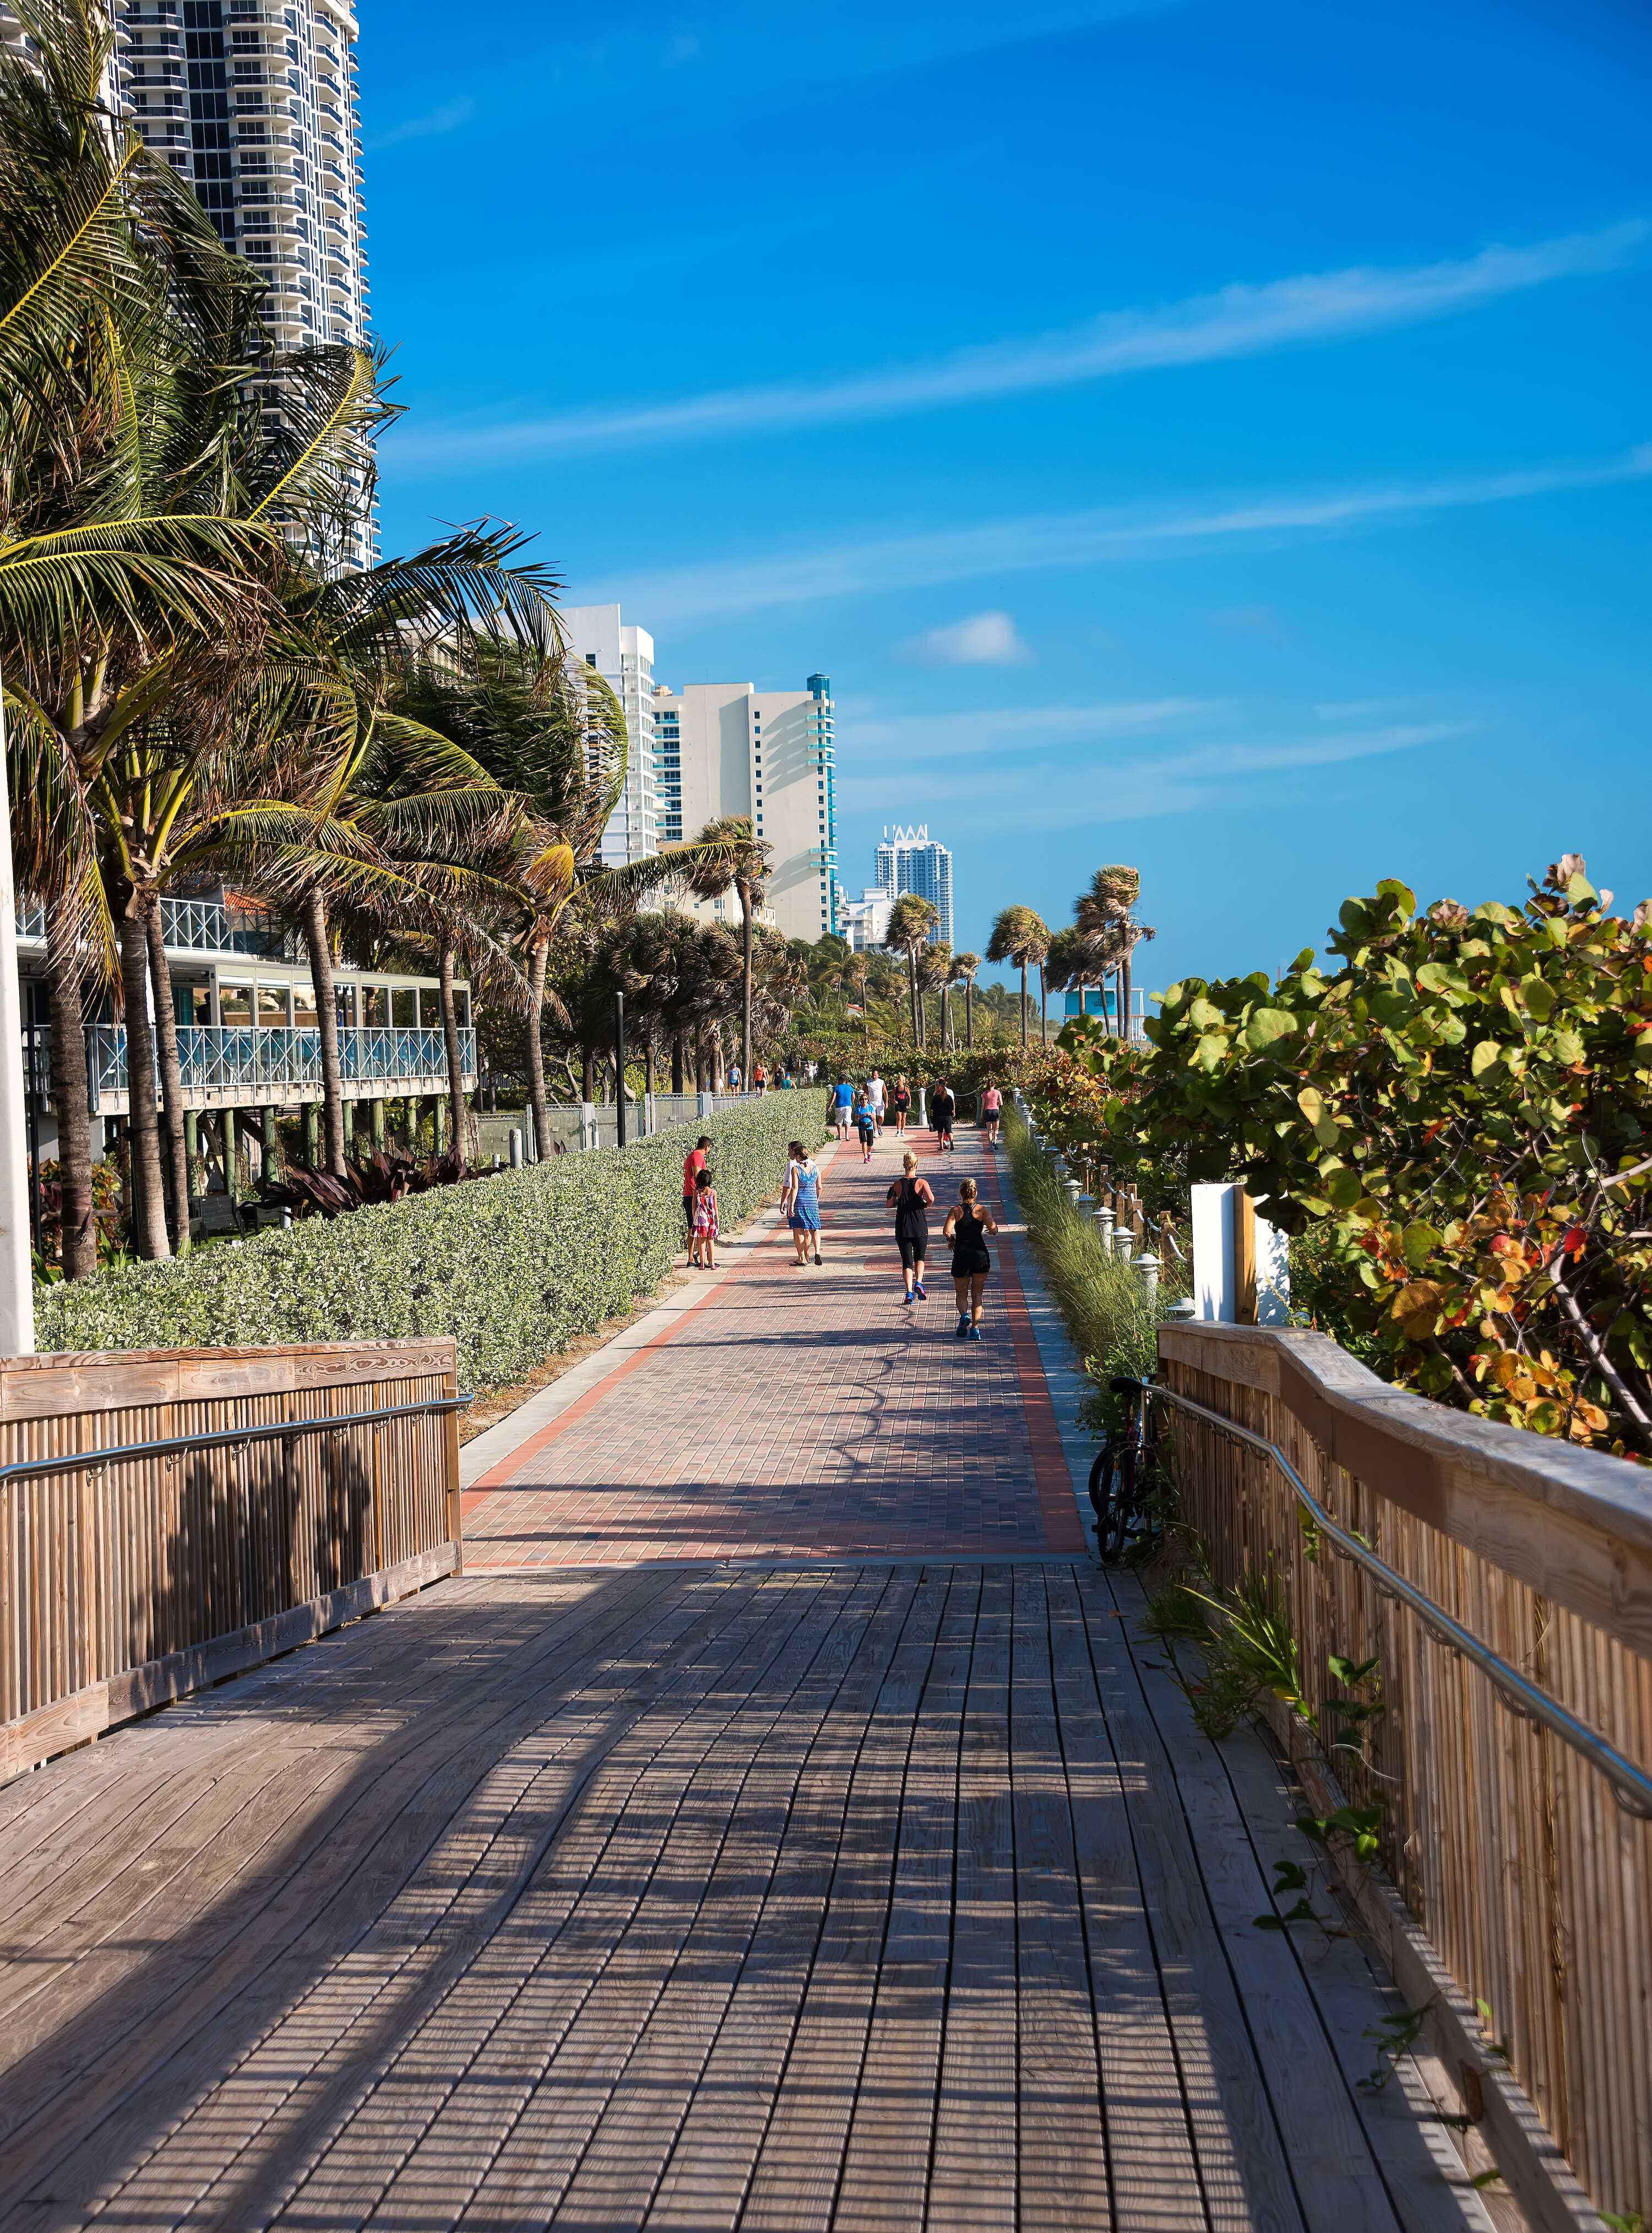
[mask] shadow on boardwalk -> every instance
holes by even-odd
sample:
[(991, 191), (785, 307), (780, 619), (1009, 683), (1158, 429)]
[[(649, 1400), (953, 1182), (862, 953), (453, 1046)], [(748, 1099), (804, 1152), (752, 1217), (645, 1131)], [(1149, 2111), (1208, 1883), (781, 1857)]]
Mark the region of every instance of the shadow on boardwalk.
[(1403, 2084), (1363, 2096), (1369, 2026), (1388, 2005), (1351, 1943), (1257, 1931), (1271, 1862), (1289, 1849), (1289, 1800), (1256, 1741), (1199, 1745), (1158, 1670), (1131, 1656), (1122, 1600), (1093, 1569), (930, 1565), (498, 1575), (446, 1584), (252, 1677), (168, 1712), (0, 1793), (4, 1934), (0, 2225), (442, 2225), (1310, 2227), (1327, 2233), (1486, 2223)]

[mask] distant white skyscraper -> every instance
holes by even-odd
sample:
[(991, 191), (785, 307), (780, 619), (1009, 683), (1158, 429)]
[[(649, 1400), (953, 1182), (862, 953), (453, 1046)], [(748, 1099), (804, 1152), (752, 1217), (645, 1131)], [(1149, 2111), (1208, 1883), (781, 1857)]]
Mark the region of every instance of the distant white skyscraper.
[(604, 831), (598, 856), (604, 866), (626, 866), (657, 851), (662, 837), (659, 828), (656, 757), (656, 692), (653, 675), (654, 639), (644, 628), (622, 623), (619, 604), (562, 609), (560, 615), (573, 661), (595, 669), (611, 687), (624, 710), (628, 745), (626, 788)]
[(936, 908), (940, 918), (935, 940), (950, 946), (953, 940), (953, 856), (948, 848), (930, 839), (927, 824), (907, 829), (886, 830), (876, 854), (876, 887), (893, 899), (909, 892), (928, 900)]
[[(354, 15), (343, 0), (159, 0), (116, 1), (109, 101), (153, 151), (189, 181), (223, 241), (252, 264), (270, 286), (262, 312), (277, 348), (287, 351), (325, 342), (364, 345), (368, 322)], [(375, 525), (365, 497), (361, 516), (337, 556), (351, 565), (369, 564), (376, 554)], [(0, 3), (0, 40), (15, 48), (23, 42), (18, 21)], [(279, 410), (278, 394), (265, 401), (272, 418)]]
[[(727, 817), (749, 817), (772, 850), (772, 871), (767, 885), (767, 911), (784, 935), (812, 942), (837, 927), (840, 897), (836, 877), (834, 720), (829, 680), (816, 673), (801, 692), (759, 692), (748, 683), (689, 685), (679, 693), (660, 687), (654, 691), (654, 765), (660, 800), (660, 842), (692, 841), (706, 822)], [(732, 901), (700, 904), (694, 911), (708, 917), (738, 912)]]

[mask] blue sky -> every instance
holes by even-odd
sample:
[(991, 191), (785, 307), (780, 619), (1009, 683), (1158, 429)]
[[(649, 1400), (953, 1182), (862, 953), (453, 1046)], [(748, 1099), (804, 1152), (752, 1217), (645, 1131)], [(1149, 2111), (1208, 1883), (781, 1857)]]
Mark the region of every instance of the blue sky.
[(374, 306), (409, 410), (381, 452), (386, 550), (485, 512), (531, 529), (576, 602), (614, 598), (654, 635), (660, 677), (790, 687), (823, 667), (838, 700), (841, 874), (857, 889), (884, 824), (921, 820), (955, 850), (959, 944), (981, 947), (998, 908), (1024, 901), (1059, 924), (1096, 863), (1135, 862), (1157, 938), (1141, 979), (1272, 968), (1324, 933), (1343, 896), (1397, 873), (1428, 897), (1514, 898), (1558, 851), (1578, 850), (1623, 902), (1652, 894), (1647, 527), (1652, 497), (1652, 19), (1637, 0), (1345, 6), (903, 0), (901, 8), (614, 5), (595, 20), (474, 0), (462, 21), (431, 0), (365, 0), (361, 48)]

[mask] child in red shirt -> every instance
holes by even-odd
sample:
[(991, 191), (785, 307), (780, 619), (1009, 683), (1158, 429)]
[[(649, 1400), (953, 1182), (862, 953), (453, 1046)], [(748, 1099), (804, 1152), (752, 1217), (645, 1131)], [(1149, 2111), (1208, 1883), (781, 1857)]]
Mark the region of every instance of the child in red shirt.
[(715, 1268), (714, 1244), (718, 1231), (717, 1200), (710, 1173), (703, 1169), (696, 1175), (690, 1253), (690, 1264), (710, 1269)]

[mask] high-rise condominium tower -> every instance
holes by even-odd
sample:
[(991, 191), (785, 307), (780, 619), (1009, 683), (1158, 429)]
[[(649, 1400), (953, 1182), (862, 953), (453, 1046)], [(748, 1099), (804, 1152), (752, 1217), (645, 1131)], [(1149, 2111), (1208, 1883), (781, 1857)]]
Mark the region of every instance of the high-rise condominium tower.
[(623, 866), (656, 852), (661, 841), (657, 797), (655, 719), (657, 698), (653, 674), (654, 639), (644, 628), (622, 623), (619, 604), (560, 609), (572, 661), (595, 668), (612, 687), (624, 711), (628, 745), (626, 788), (605, 829), (599, 855), (604, 866)]
[(927, 824), (907, 829), (896, 828), (892, 837), (887, 827), (876, 853), (876, 886), (892, 899), (910, 892), (928, 900), (936, 908), (940, 920), (934, 935), (937, 942), (951, 945), (953, 940), (953, 861), (949, 849), (930, 839)]
[[(252, 264), (270, 286), (263, 313), (278, 348), (290, 349), (322, 343), (363, 344), (368, 321), (354, 14), (339, 0), (133, 0), (128, 6), (115, 0), (116, 51), (107, 98), (151, 147), (188, 179), (224, 243)], [(371, 507), (367, 499), (339, 557), (348, 564), (371, 563), (377, 543)], [(0, 4), (0, 36), (15, 47), (23, 36), (15, 18)]]
[[(654, 693), (660, 843), (691, 842), (707, 822), (728, 817), (749, 817), (772, 850), (772, 871), (766, 888), (765, 912), (786, 937), (815, 941), (836, 927), (840, 896), (836, 875), (834, 719), (829, 677), (816, 674), (799, 693), (758, 692), (750, 684), (690, 685), (679, 693), (660, 686)], [(711, 917), (720, 912), (714, 902), (694, 910)]]

